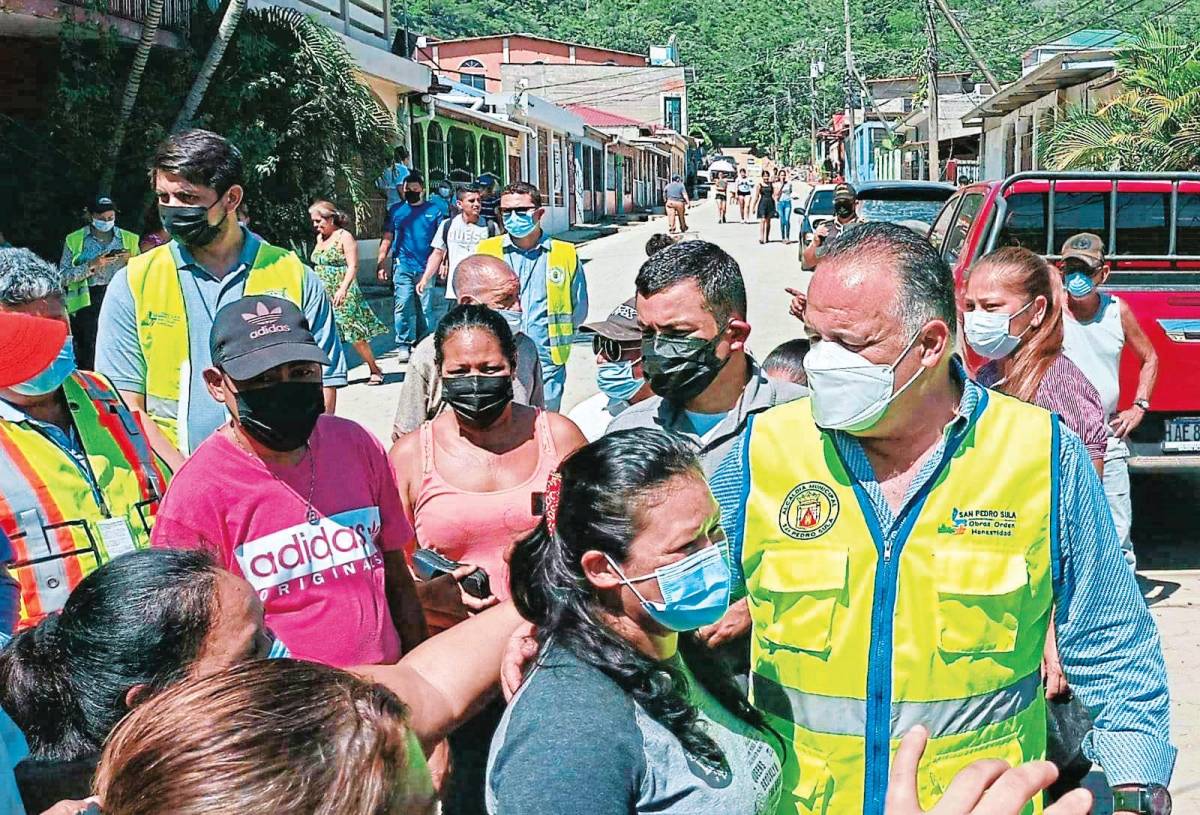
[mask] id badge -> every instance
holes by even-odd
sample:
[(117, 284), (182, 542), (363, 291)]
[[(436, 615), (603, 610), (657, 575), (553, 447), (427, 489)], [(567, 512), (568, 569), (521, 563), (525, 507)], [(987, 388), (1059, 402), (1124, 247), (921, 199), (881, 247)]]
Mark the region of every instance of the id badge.
[(136, 551), (136, 546), (128, 522), (123, 516), (96, 521), (96, 526), (109, 559)]

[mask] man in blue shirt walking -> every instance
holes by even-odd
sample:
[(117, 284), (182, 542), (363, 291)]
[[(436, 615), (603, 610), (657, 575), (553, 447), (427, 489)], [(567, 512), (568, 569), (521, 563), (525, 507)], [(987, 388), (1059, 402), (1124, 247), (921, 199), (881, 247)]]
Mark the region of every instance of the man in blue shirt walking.
[(387, 282), (391, 263), (390, 276), (394, 290), (394, 325), (399, 362), (408, 362), (412, 348), (424, 337), (433, 331), (448, 308), (444, 281), (428, 287), (419, 296), (416, 289), (432, 252), (432, 241), (443, 218), (441, 208), (425, 199), (424, 179), (419, 173), (411, 173), (405, 180), (405, 201), (389, 209), (388, 221), (379, 249), (377, 275), (380, 282)]

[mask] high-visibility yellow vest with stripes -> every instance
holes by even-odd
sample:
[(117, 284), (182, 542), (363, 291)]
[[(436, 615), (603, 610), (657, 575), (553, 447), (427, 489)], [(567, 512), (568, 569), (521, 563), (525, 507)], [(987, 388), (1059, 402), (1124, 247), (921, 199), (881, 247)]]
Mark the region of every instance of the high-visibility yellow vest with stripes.
[[(70, 315), (86, 307), (91, 303), (88, 279), (84, 278), (67, 285), (66, 294), (66, 305)], [(65, 240), (66, 247), (72, 258), (72, 264), (78, 264), (82, 255), (84, 243), (89, 227), (85, 227), (69, 234)], [(138, 255), (140, 237), (134, 233), (114, 227), (123, 248), (131, 257)]]
[[(547, 260), (547, 304), (549, 324), (548, 331), (551, 359), (555, 365), (565, 365), (570, 355), (572, 342), (575, 334), (573, 318), (572, 286), (578, 265), (578, 256), (574, 245), (568, 242), (551, 239), (551, 246)], [(476, 247), (476, 253), (504, 259), (505, 235), (482, 240)]]
[[(187, 435), (187, 402), (192, 377), (201, 375), (191, 367), (189, 325), (179, 273), (169, 244), (155, 248), (131, 260), (127, 272), (136, 315), (139, 341), (146, 367), (145, 382), (146, 409), (171, 442), (186, 454), (191, 450)], [(246, 281), (244, 296), (268, 294), (287, 299), (301, 306), (305, 267), (293, 252), (262, 242)]]
[(63, 393), (98, 492), (83, 473), (83, 465), (29, 422), (0, 421), (0, 527), (11, 542), (15, 557), (10, 570), (21, 587), (21, 625), (29, 625), (62, 607), (70, 591), (91, 571), (117, 553), (118, 547), (148, 548), (150, 527), (171, 473), (153, 453), (141, 427), (109, 381), (96, 373), (77, 371), (63, 382)]
[[(1057, 472), (1057, 420), (1045, 410), (986, 391), (966, 430), (950, 436), (938, 473), (918, 495), (891, 544), (887, 544), (863, 486), (850, 475), (831, 436), (815, 426), (808, 397), (770, 410), (752, 419), (743, 561), (752, 619), (751, 700), (792, 744), (785, 763), (782, 815), (882, 814), (890, 759), (902, 736), (917, 723), (926, 726), (932, 735), (918, 774), (922, 807), (930, 808), (960, 769), (980, 758), (1000, 758), (1014, 764), (1044, 757), (1046, 714), (1039, 671), (1053, 600), (1051, 552), (1057, 525), (1051, 497)], [(1041, 812), (1041, 803), (1028, 805), (1026, 813)]]

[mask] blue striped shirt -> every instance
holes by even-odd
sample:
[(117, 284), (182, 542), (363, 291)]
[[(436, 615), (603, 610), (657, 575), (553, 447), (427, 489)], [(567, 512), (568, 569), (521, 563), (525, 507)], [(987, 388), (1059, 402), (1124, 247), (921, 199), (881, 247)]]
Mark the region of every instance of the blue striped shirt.
[[(1062, 667), (1073, 689), (1092, 714), (1095, 728), (1084, 739), (1084, 754), (1103, 767), (1109, 784), (1169, 784), (1177, 751), (1169, 741), (1169, 690), (1157, 628), (1122, 554), (1102, 484), (1078, 435), (1061, 425), (1056, 501), (1059, 515), (1059, 541), (1052, 558), (1057, 638)], [(946, 445), (966, 430), (984, 389), (967, 378), (960, 363), (954, 370), (963, 383), (963, 395), (955, 419), (947, 426), (938, 447), (917, 472), (896, 515), (890, 508), (864, 449), (854, 436), (837, 430), (831, 435), (852, 477), (861, 484), (881, 525), (885, 548), (893, 542), (913, 506), (913, 499), (934, 475)], [(740, 562), (744, 530), (744, 507), (726, 528), (735, 562)], [(748, 445), (745, 433), (735, 454), (746, 473)]]

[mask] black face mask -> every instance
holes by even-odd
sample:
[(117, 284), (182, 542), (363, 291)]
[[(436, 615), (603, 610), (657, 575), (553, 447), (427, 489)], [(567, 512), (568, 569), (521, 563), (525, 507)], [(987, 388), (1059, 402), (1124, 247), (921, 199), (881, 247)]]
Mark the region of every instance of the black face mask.
[(404, 196), (406, 201), (411, 204), (416, 204), (421, 202), (422, 194), (421, 192), (414, 191), (406, 191)]
[(239, 424), (252, 438), (270, 449), (279, 452), (286, 452), (298, 449), (307, 442), (324, 407), (322, 384), (317, 382), (286, 381), (247, 391), (235, 393)]
[(675, 337), (645, 336), (642, 341), (643, 371), (652, 391), (665, 399), (681, 404), (689, 401), (704, 391), (715, 379), (729, 359), (717, 358), (716, 349), (724, 330), (715, 337), (707, 340), (693, 337)]
[(463, 423), (476, 428), (485, 428), (495, 422), (514, 398), (512, 378), (508, 376), (492, 376), (471, 375), (442, 378), (443, 401), (450, 405)]
[(229, 214), (227, 209), (217, 224), (208, 223), (208, 211), (220, 201), (208, 206), (171, 206), (160, 204), (158, 208), (161, 221), (164, 228), (172, 238), (181, 244), (191, 248), (201, 248), (210, 244), (219, 236), (222, 226)]
[(853, 217), (855, 209), (853, 202), (835, 202), (834, 211), (836, 216), (844, 219)]

